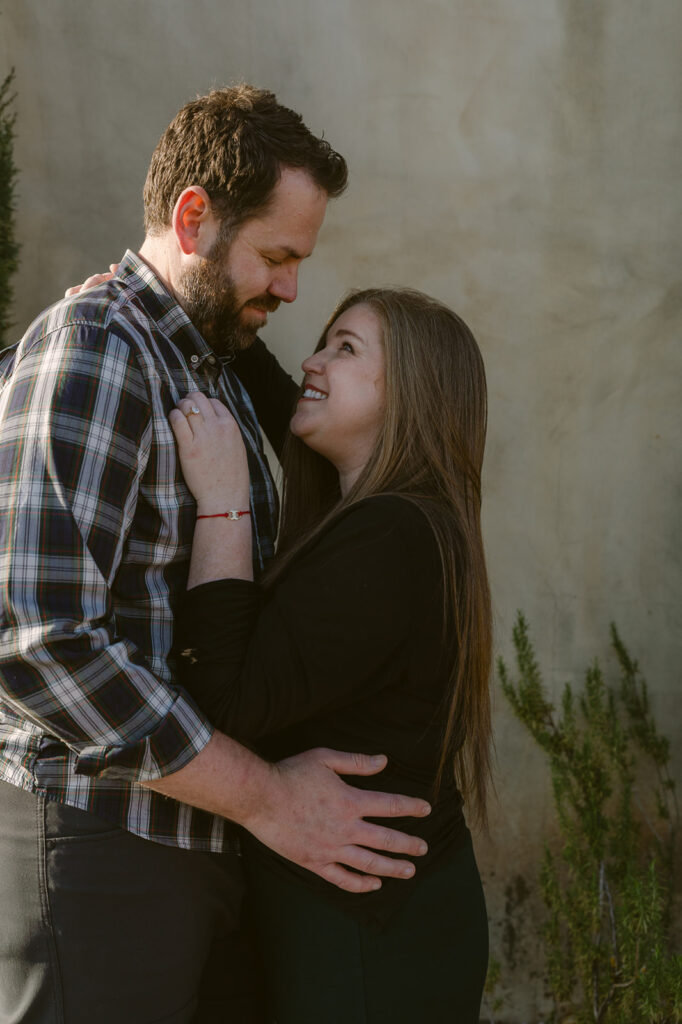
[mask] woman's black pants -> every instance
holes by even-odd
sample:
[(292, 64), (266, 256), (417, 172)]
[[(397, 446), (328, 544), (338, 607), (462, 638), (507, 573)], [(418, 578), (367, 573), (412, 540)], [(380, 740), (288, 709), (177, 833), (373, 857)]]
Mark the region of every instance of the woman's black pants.
[(471, 844), (469, 840), (415, 884), (409, 897), (382, 930), (361, 924), (296, 877), (285, 878), (261, 856), (246, 856), (250, 899), (268, 983), (272, 1014), (278, 1024), (477, 1024), (488, 960), (488, 929), (484, 896)]

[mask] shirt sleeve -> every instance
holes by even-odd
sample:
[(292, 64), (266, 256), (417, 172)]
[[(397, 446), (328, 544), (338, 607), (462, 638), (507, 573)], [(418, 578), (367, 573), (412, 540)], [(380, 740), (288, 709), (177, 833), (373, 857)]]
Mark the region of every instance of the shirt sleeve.
[(277, 456), (279, 457), (288, 431), (288, 427), (299, 391), (299, 387), (290, 375), (283, 368), (273, 353), (269, 351), (261, 339), (257, 338), (251, 346), (237, 355), (231, 366), (245, 388), (253, 404), (258, 420)]
[(77, 754), (76, 772), (93, 776), (105, 773), (143, 782), (179, 769), (196, 755), (210, 739), (212, 727), (185, 694), (154, 676), (136, 646), (117, 631), (112, 591), (138, 505), (152, 441), (152, 422), (147, 384), (130, 341), (93, 324), (73, 323), (59, 328), (23, 347), (0, 395), (0, 698), (16, 713), (72, 748)]
[(229, 734), (245, 740), (256, 740), (317, 715), (343, 707), (395, 681), (409, 660), (404, 650), (411, 644), (419, 617), (438, 600), (440, 567), (435, 539), (423, 513), (401, 498), (372, 498), (352, 508), (307, 554), (300, 557), (270, 591), (258, 611), (257, 587), (237, 580), (214, 581), (187, 592), (184, 611), (179, 616), (182, 643), (188, 645), (180, 677), (203, 709)]

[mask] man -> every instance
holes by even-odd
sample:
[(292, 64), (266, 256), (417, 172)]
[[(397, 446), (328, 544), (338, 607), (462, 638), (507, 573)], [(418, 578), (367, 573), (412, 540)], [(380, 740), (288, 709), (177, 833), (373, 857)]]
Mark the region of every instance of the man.
[(381, 758), (316, 750), (272, 766), (213, 728), (185, 693), (174, 686), (171, 651), (173, 612), (185, 586), (195, 507), (180, 474), (167, 414), (186, 393), (197, 389), (228, 404), (241, 426), (249, 456), (255, 568), (260, 571), (273, 552), (275, 494), (249, 398), (219, 357), (248, 345), (279, 302), (295, 300), (299, 264), (312, 253), (328, 199), (344, 191), (346, 162), (269, 93), (242, 86), (213, 92), (185, 106), (165, 132), (152, 158), (144, 193), (146, 237), (138, 255), (127, 252), (114, 280), (46, 310), (4, 361), (0, 413), (0, 1022), (118, 1022), (259, 1019), (252, 1007), (239, 928), (241, 881), (233, 822), (238, 822), (279, 853), (344, 888), (364, 892), (378, 885), (377, 875), (409, 876), (413, 865), (384, 853), (419, 854), (422, 842), (362, 819), (429, 813), (423, 801), (358, 790), (343, 783), (337, 774), (372, 774), (384, 766)]

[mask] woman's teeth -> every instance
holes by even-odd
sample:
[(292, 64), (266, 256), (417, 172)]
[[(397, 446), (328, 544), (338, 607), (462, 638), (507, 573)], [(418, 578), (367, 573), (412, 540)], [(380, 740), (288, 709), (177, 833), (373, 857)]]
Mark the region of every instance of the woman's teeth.
[(302, 397), (305, 398), (320, 400), (328, 398), (325, 393), (311, 387), (306, 387), (303, 393)]

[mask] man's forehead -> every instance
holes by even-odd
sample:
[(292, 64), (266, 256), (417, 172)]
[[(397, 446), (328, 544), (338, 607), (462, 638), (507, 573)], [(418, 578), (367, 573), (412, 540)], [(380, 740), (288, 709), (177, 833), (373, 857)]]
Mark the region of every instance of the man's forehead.
[(314, 247), (317, 234), (324, 218), (328, 199), (327, 195), (305, 171), (286, 171), (275, 187), (270, 203), (262, 212), (246, 220), (238, 232), (246, 241), (276, 248), (280, 256), (303, 259), (310, 255)]

